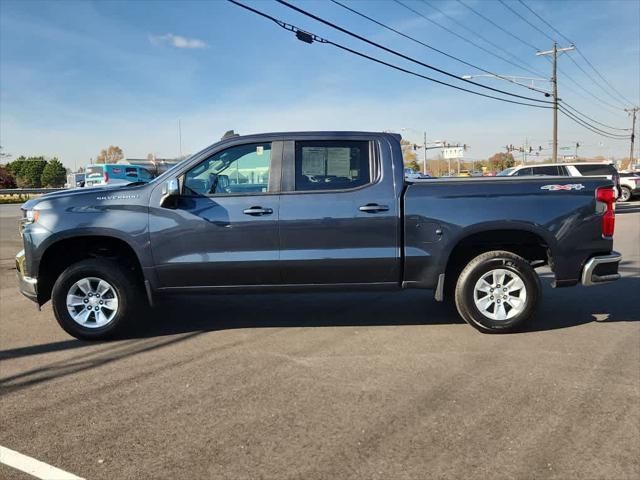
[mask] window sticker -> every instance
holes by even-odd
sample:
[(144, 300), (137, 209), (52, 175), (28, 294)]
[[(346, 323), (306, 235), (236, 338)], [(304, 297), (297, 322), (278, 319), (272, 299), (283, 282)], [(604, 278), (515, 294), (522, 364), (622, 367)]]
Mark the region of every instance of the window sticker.
[(301, 164), (302, 175), (317, 176), (321, 176), (325, 175), (325, 155), (326, 149), (323, 147), (304, 147), (302, 150), (302, 166)]
[(256, 154), (259, 156), (263, 155), (264, 151), (264, 147), (262, 146), (257, 146), (256, 149)]
[(337, 147), (335, 148), (327, 148), (327, 175), (341, 177), (350, 177), (350, 147)]

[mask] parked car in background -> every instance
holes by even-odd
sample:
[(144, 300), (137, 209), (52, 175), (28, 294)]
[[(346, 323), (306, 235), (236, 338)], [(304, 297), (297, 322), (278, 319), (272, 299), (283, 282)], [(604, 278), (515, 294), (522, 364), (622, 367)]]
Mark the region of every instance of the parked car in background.
[(89, 187), (117, 185), (124, 185), (141, 182), (146, 183), (152, 180), (154, 177), (150, 171), (143, 167), (135, 165), (109, 164), (99, 164), (97, 165), (88, 165), (85, 170), (86, 171), (85, 186)]
[(85, 183), (85, 173), (79, 173), (72, 173), (67, 176), (67, 181), (65, 184), (65, 188), (79, 188), (84, 187)]
[(505, 169), (497, 175), (502, 176), (559, 176), (582, 177), (599, 177), (603, 176), (608, 179), (613, 180), (616, 186), (618, 197), (621, 197), (620, 176), (613, 164), (598, 162), (578, 162), (574, 163), (557, 163), (526, 165)]
[(628, 172), (620, 173), (620, 186), (621, 190), (620, 195), (618, 201), (625, 202), (631, 199), (632, 197), (640, 195), (640, 173), (636, 172)]
[(405, 178), (408, 179), (412, 180), (419, 179), (425, 179), (432, 178), (430, 175), (422, 173), (423, 172), (418, 172), (410, 168), (405, 168), (404, 171)]

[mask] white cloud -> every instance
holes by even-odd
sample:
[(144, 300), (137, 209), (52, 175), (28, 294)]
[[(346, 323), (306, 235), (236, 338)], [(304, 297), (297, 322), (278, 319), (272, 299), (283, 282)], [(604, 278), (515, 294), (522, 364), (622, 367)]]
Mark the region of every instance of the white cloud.
[(193, 38), (187, 38), (179, 35), (175, 35), (171, 33), (166, 33), (168, 34), (155, 36), (150, 34), (149, 38), (150, 42), (155, 45), (169, 45), (178, 48), (195, 49), (204, 48), (208, 45), (202, 40)]

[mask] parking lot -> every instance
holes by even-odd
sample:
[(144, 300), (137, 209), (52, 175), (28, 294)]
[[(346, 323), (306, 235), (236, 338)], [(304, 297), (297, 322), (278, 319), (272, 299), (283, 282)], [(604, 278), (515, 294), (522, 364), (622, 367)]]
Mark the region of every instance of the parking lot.
[[(617, 206), (615, 249), (623, 254), (621, 281), (601, 287), (550, 289), (548, 271), (543, 270), (544, 296), (536, 321), (525, 333), (485, 336), (460, 321), (454, 309), (434, 301), (430, 292), (297, 294), (193, 297), (163, 301), (127, 339), (104, 343), (89, 343), (70, 338), (56, 323), (49, 304), (40, 311), (16, 291), (13, 255), (21, 248), (17, 229), (18, 205), (0, 205), (0, 424), (0, 445), (87, 479), (303, 478), (308, 479), (364, 478), (371, 479), (434, 478), (578, 478), (635, 479), (640, 477), (640, 201)], [(1, 464), (0, 478), (33, 478)]]

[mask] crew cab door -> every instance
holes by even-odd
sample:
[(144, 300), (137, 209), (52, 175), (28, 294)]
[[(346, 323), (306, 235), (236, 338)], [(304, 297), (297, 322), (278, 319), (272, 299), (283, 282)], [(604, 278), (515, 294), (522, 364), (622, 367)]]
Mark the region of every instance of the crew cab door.
[(216, 287), (246, 285), (280, 284), (278, 232), (281, 147), (281, 140), (235, 144), (219, 150), (190, 168), (180, 176), (181, 194), (168, 205), (163, 206), (151, 205), (149, 221), (151, 246), (160, 288), (191, 287)]
[(282, 276), (284, 284), (353, 284), (398, 283), (400, 276), (399, 196), (391, 170), (391, 149), (366, 136), (322, 138), (316, 136), (285, 141), (283, 157), (283, 185), (280, 203), (280, 239)]

